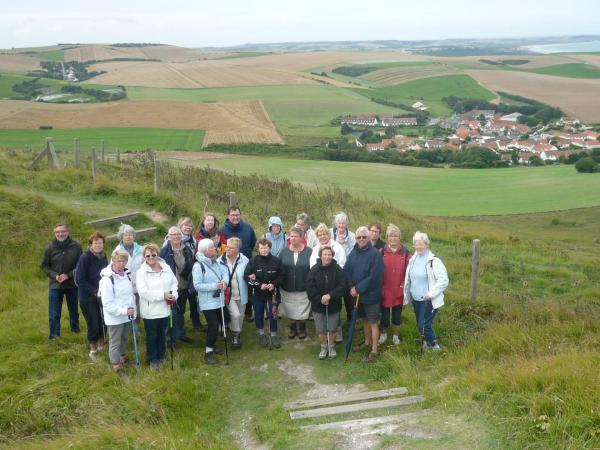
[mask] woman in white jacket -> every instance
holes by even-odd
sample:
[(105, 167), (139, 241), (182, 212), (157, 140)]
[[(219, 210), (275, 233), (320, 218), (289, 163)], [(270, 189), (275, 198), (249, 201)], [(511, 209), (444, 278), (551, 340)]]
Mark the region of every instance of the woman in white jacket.
[(136, 277), (136, 283), (139, 296), (140, 310), (140, 315), (143, 319), (146, 332), (146, 339), (147, 355), (152, 370), (157, 370), (160, 364), (165, 361), (166, 345), (166, 338), (165, 334), (172, 305), (176, 303), (178, 292), (178, 284), (176, 278), (168, 264), (158, 256), (160, 251), (157, 245), (151, 243), (144, 246), (142, 252), (145, 261), (138, 270)]
[(109, 357), (114, 369), (120, 377), (124, 375), (123, 364), (128, 363), (126, 351), (129, 333), (129, 318), (135, 318), (136, 312), (131, 276), (126, 267), (128, 260), (128, 253), (120, 250), (115, 250), (111, 257), (111, 264), (102, 270), (100, 274), (99, 290), (103, 309), (104, 321), (108, 328), (109, 340)]
[(404, 287), (404, 306), (413, 303), (418, 329), (423, 339), (424, 348), (436, 351), (441, 350), (432, 327), (432, 323), (439, 308), (444, 305), (444, 292), (448, 286), (449, 282), (447, 270), (441, 260), (432, 253), (429, 248), (429, 239), (426, 233), (418, 231), (413, 235), (413, 242), (415, 249), (415, 253), (410, 259), (406, 273)]

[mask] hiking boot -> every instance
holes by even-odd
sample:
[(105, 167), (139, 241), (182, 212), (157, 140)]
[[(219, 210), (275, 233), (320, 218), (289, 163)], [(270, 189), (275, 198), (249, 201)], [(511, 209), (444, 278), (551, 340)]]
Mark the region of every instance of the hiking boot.
[(216, 365), (217, 363), (217, 361), (214, 355), (216, 353), (213, 351), (209, 352), (206, 352), (204, 356), (204, 360), (206, 364), (212, 365)]
[(338, 327), (335, 338), (335, 342), (338, 343), (339, 343), (343, 342), (343, 338), (342, 327), (340, 327), (342, 326)]
[(322, 343), (321, 345), (321, 349), (319, 355), (319, 359), (321, 360), (325, 359), (328, 355), (328, 348), (326, 343)]
[(330, 345), (328, 350), (328, 354), (329, 358), (335, 358), (337, 355), (334, 345)]
[(384, 344), (387, 340), (387, 333), (382, 333), (379, 338), (378, 343), (380, 344)]
[(298, 335), (297, 324), (296, 322), (292, 322), (290, 325), (290, 330), (288, 335), (288, 339), (293, 339)]
[(263, 347), (267, 347), (268, 345), (268, 340), (266, 335), (264, 334), (259, 334), (259, 345)]
[(398, 345), (400, 344), (400, 340), (399, 336), (395, 335), (393, 337), (393, 343), (394, 345)]
[(281, 343), (279, 337), (277, 336), (271, 336), (271, 344), (273, 348), (279, 348), (281, 347)]
[(298, 322), (299, 325), (298, 338), (302, 340), (305, 339), (306, 339), (307, 335), (306, 328), (306, 323), (303, 321)]
[(234, 333), (232, 340), (232, 349), (235, 350), (240, 349), (242, 344), (241, 341), (240, 337), (240, 333)]
[(181, 336), (183, 337), (178, 338), (178, 340), (185, 343), (192, 344), (193, 342), (193, 341), (190, 337), (186, 336)]

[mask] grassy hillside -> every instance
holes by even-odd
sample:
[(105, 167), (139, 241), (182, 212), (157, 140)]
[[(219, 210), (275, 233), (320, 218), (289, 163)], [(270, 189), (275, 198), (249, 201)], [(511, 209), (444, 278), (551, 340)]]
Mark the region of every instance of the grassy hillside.
[(59, 151), (72, 151), (74, 143), (74, 138), (79, 138), (81, 150), (90, 150), (93, 145), (99, 150), (101, 139), (105, 139), (105, 148), (113, 150), (117, 148), (124, 150), (145, 150), (150, 148), (158, 150), (197, 150), (201, 148), (205, 132), (200, 130), (130, 128), (80, 128), (78, 129), (27, 130), (0, 129), (0, 145), (9, 148), (23, 148), (31, 146), (36, 149), (44, 146), (46, 137), (52, 137), (56, 147)]
[(347, 114), (392, 112), (396, 109), (372, 103), (364, 97), (346, 89), (338, 88), (331, 86), (290, 85), (286, 86), (266, 86), (223, 88), (189, 89), (173, 89), (128, 87), (128, 97), (133, 100), (184, 101), (229, 101), (262, 100), (270, 117), (280, 132), (288, 142), (290, 138), (333, 138), (339, 136), (339, 126), (332, 126), (330, 121), (338, 116)]
[[(227, 176), (211, 170), (163, 166), (164, 183), (161, 194), (152, 194), (152, 160), (144, 157), (117, 165), (100, 165), (97, 185), (92, 184), (89, 170), (28, 171), (30, 156), (19, 152), (1, 152), (0, 157), (0, 233), (11, 238), (0, 240), (3, 263), (0, 267), (0, 357), (1, 397), (0, 446), (13, 449), (106, 448), (228, 448), (263, 443), (273, 448), (334, 448), (340, 441), (331, 433), (307, 433), (282, 410), (283, 401), (302, 398), (308, 388), (281, 372), (282, 362), (302, 370), (311, 366), (318, 383), (328, 386), (360, 382), (371, 388), (407, 386), (411, 393), (424, 393), (432, 415), (422, 424), (440, 431), (440, 437), (421, 441), (397, 436), (387, 437), (384, 445), (414, 448), (495, 448), (570, 449), (593, 448), (600, 446), (600, 384), (598, 347), (600, 340), (600, 270), (598, 266), (600, 207), (573, 212), (494, 218), (453, 219), (412, 217), (383, 202), (363, 201), (338, 190), (307, 191), (286, 181), (276, 182), (257, 177)], [(445, 350), (439, 354), (420, 354), (412, 311), (405, 310), (401, 346), (384, 348), (381, 360), (366, 366), (353, 354), (347, 365), (341, 360), (318, 362), (316, 343), (284, 343), (283, 350), (270, 352), (258, 348), (254, 331), (246, 324), (243, 350), (231, 355), (231, 366), (207, 367), (200, 361), (204, 335), (190, 331), (196, 343), (177, 348), (174, 373), (167, 369), (154, 374), (145, 366), (124, 382), (112, 374), (104, 354), (97, 364), (88, 363), (83, 336), (70, 334), (63, 316), (63, 337), (58, 342), (47, 342), (47, 287), (38, 267), (44, 244), (51, 239), (51, 224), (65, 220), (73, 225), (73, 235), (80, 241), (92, 231), (83, 221), (111, 211), (156, 209), (170, 215), (172, 222), (182, 213), (198, 217), (204, 207), (223, 212), (229, 191), (237, 191), (245, 218), (261, 233), (270, 214), (279, 213), (287, 226), (297, 211), (306, 210), (316, 220), (330, 221), (334, 211), (346, 210), (354, 227), (376, 218), (397, 223), (408, 237), (418, 228), (430, 233), (433, 250), (446, 262), (451, 278), (446, 304), (434, 324)], [(471, 239), (482, 238), (482, 261), (478, 303), (469, 302)], [(252, 438), (241, 442), (241, 434)]]
[(382, 164), (326, 161), (299, 160), (278, 158), (238, 157), (197, 161), (193, 163), (242, 174), (256, 173), (265, 176), (295, 181), (310, 188), (333, 184), (350, 191), (353, 195), (375, 200), (383, 198), (394, 206), (414, 214), (453, 216), (536, 212), (599, 205), (600, 177), (577, 173), (573, 166), (559, 165), (542, 167), (476, 170), (470, 169), (430, 169)]
[(360, 89), (354, 89), (355, 92), (370, 98), (378, 98), (398, 103), (410, 105), (418, 101), (425, 103), (432, 115), (437, 116), (449, 115), (451, 111), (441, 98), (449, 96), (466, 97), (487, 100), (491, 100), (495, 98), (494, 94), (479, 84), (468, 75), (451, 75), (449, 76), (437, 76), (408, 82), (393, 86), (370, 90)]
[(589, 64), (581, 63), (574, 63), (570, 64), (565, 64), (555, 65), (534, 69), (526, 70), (529, 72), (562, 77), (575, 78), (600, 78), (600, 67)]

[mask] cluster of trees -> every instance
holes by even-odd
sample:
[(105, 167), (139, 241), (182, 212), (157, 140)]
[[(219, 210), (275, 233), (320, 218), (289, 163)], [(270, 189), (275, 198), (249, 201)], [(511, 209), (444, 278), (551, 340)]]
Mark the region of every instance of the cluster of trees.
[(124, 86), (118, 86), (118, 92), (117, 89), (109, 91), (102, 90), (98, 89), (88, 88), (84, 88), (79, 85), (67, 85), (61, 87), (61, 92), (68, 93), (83, 93), (95, 98), (99, 102), (115, 101), (121, 99), (126, 98), (126, 91)]
[(64, 63), (53, 61), (41, 61), (40, 63), (42, 70), (31, 71), (27, 75), (61, 80), (63, 79), (63, 63), (66, 68), (72, 67), (76, 78), (80, 81), (83, 81), (99, 75), (105, 73), (104, 71), (88, 71), (88, 67), (93, 61), (81, 62), (73, 61)]
[(474, 109), (491, 110), (503, 114), (508, 114), (516, 112), (523, 114), (523, 116), (519, 117), (519, 122), (531, 126), (536, 126), (540, 123), (547, 124), (560, 118), (565, 115), (559, 108), (555, 108), (532, 99), (503, 92), (498, 93), (504, 97), (519, 102), (521, 105), (512, 105), (501, 103), (497, 105), (478, 99), (464, 98), (453, 96), (444, 97), (442, 98), (455, 113), (461, 114)]
[(510, 66), (518, 65), (522, 65), (530, 62), (530, 60), (522, 59), (512, 59), (498, 60), (480, 59), (479, 61), (482, 63), (492, 65), (512, 65)]
[(40, 94), (40, 90), (50, 87), (39, 82), (40, 78), (39, 77), (30, 80), (26, 80), (20, 83), (16, 84), (12, 86), (12, 91), (18, 95), (11, 97), (16, 100), (30, 100), (36, 97)]
[(352, 77), (358, 77), (365, 74), (379, 69), (377, 67), (358, 65), (354, 65), (352, 66), (341, 66), (333, 69), (332, 72), (341, 75)]
[(586, 152), (582, 152), (578, 154), (578, 159), (575, 163), (575, 169), (580, 173), (595, 173), (600, 172), (600, 149), (593, 149), (589, 154)]

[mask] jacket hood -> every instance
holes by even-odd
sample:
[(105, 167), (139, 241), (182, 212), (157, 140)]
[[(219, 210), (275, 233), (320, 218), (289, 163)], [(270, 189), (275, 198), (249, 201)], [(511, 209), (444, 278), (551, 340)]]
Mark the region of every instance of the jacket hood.
[(212, 260), (199, 251), (196, 255), (196, 260), (204, 264), (212, 264), (213, 260)]
[[(165, 260), (159, 257), (157, 257), (159, 263), (162, 271), (166, 270), (167, 267), (169, 267)], [(144, 268), (146, 272), (151, 272), (152, 270), (150, 266), (144, 262), (142, 265)]]
[[(114, 274), (116, 274), (112, 269), (112, 263), (109, 263), (109, 265), (103, 269), (102, 269), (100, 273), (101, 277), (109, 277)], [(129, 269), (125, 269), (124, 273), (127, 275), (129, 273)]]
[(374, 248), (370, 241), (369, 241), (365, 247), (361, 248), (359, 246), (357, 242), (354, 246), (354, 250), (357, 252), (362, 253), (367, 251), (372, 248)]
[(235, 224), (235, 225), (228, 220), (230, 219), (226, 219), (224, 225), (224, 226), (229, 228), (233, 230), (239, 230), (242, 226), (243, 222), (241, 219), (239, 224)]
[(273, 225), (278, 225), (281, 227), (281, 231), (283, 231), (283, 223), (280, 217), (276, 216), (273, 216), (268, 219), (268, 228), (270, 232)]
[(321, 258), (318, 258), (316, 263), (320, 270), (322, 270), (326, 271), (330, 270), (337, 265), (339, 264), (337, 262), (334, 258), (328, 266), (324, 266), (322, 263), (322, 262)]

